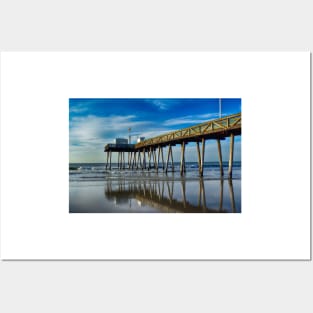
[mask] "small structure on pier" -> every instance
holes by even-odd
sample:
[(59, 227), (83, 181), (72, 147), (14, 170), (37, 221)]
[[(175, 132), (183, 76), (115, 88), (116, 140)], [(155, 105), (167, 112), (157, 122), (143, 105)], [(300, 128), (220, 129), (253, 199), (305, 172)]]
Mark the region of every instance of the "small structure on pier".
[[(167, 173), (169, 169), (169, 165), (171, 162), (171, 170), (174, 171), (174, 164), (172, 147), (180, 143), (181, 147), (180, 174), (183, 176), (186, 171), (185, 160), (185, 151), (186, 145), (190, 142), (195, 142), (197, 151), (198, 159), (199, 175), (203, 177), (205, 150), (205, 140), (216, 140), (218, 152), (221, 176), (224, 175), (222, 162), (221, 141), (230, 136), (230, 145), (229, 160), (228, 177), (232, 178), (232, 170), (234, 146), (234, 137), (241, 134), (241, 112), (221, 118), (209, 121), (186, 128), (164, 134), (156, 137), (140, 140), (137, 144), (133, 145), (125, 142), (118, 141), (114, 144), (107, 144), (104, 149), (107, 154), (106, 168), (111, 168), (111, 162), (112, 152), (118, 152), (118, 169), (126, 169), (125, 158), (125, 152), (128, 152), (128, 169), (134, 169), (149, 170), (153, 168), (158, 172), (160, 159), (162, 163), (161, 169)], [(166, 164), (164, 161), (163, 149), (168, 146)]]

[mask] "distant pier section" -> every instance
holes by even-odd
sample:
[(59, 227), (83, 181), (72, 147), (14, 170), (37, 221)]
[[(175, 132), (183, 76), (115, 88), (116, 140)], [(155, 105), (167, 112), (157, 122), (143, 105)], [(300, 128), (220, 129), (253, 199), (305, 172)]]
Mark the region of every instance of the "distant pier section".
[[(122, 138), (117, 138), (114, 143), (106, 144), (103, 151), (107, 153), (106, 164), (106, 168), (111, 169), (112, 152), (118, 152), (118, 169), (148, 170), (153, 169), (157, 171), (161, 169), (166, 173), (171, 170), (174, 171), (174, 164), (172, 146), (181, 145), (180, 172), (182, 177), (186, 171), (185, 162), (185, 149), (187, 144), (191, 142), (196, 143), (196, 151), (198, 158), (199, 175), (203, 176), (205, 149), (205, 144), (206, 140), (216, 140), (218, 152), (220, 168), (220, 175), (224, 177), (222, 162), (221, 141), (230, 136), (228, 177), (232, 178), (232, 171), (234, 144), (234, 137), (241, 134), (241, 113), (235, 114), (212, 120), (186, 128), (170, 132), (151, 138), (144, 139), (143, 137), (139, 137), (137, 144), (131, 144), (129, 140)], [(127, 160), (127, 164), (125, 158), (125, 152), (128, 153)], [(164, 157), (164, 151), (166, 148), (166, 160)]]

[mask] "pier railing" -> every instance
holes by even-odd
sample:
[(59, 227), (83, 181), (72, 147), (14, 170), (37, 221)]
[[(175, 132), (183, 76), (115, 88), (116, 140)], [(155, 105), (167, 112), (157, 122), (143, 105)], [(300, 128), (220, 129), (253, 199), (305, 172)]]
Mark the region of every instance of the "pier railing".
[(205, 138), (218, 138), (223, 137), (224, 133), (226, 135), (229, 131), (233, 131), (237, 130), (241, 131), (241, 113), (237, 113), (226, 117), (213, 120), (175, 131), (171, 132), (155, 137), (147, 139), (135, 145), (136, 149), (145, 147), (153, 145), (158, 145), (162, 144), (166, 145), (170, 143), (179, 143), (183, 141), (187, 142), (190, 141), (195, 141), (198, 137), (198, 139)]

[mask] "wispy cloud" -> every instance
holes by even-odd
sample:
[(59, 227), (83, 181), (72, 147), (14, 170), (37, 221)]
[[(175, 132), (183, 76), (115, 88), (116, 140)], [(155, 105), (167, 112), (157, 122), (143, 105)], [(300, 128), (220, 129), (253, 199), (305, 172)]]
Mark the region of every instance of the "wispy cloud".
[(71, 113), (83, 113), (88, 111), (88, 107), (84, 105), (71, 105), (69, 111)]
[(164, 111), (169, 110), (172, 106), (173, 105), (178, 102), (176, 99), (145, 99), (146, 102), (150, 103), (157, 108), (162, 111)]
[(127, 138), (128, 134), (128, 128), (130, 127), (133, 129), (138, 129), (145, 126), (148, 122), (134, 120), (135, 116), (133, 115), (126, 116), (121, 116), (99, 117), (95, 116), (77, 117), (72, 118), (70, 122), (70, 145), (73, 147), (88, 147), (99, 148), (100, 145), (102, 148), (105, 143), (111, 142), (117, 137), (122, 137)]
[(218, 118), (218, 113), (210, 113), (210, 114), (190, 115), (175, 118), (166, 120), (163, 124), (165, 126), (171, 126), (178, 125), (189, 124), (191, 125), (205, 122), (211, 119)]
[(161, 110), (167, 110), (168, 108), (168, 104), (163, 101), (159, 100), (155, 100), (154, 103), (155, 107), (156, 106)]
[[(70, 133), (69, 142), (70, 146), (69, 148), (71, 157), (74, 161), (76, 157), (80, 156), (89, 161), (95, 161), (103, 159), (103, 148), (106, 143), (114, 142), (115, 137), (119, 137), (128, 138), (128, 128), (130, 127), (134, 129), (144, 128), (147, 122), (143, 121), (135, 121), (135, 115), (120, 116), (100, 117), (89, 115), (90, 116), (78, 117), (73, 117), (70, 121)], [(90, 159), (92, 155), (95, 159)]]

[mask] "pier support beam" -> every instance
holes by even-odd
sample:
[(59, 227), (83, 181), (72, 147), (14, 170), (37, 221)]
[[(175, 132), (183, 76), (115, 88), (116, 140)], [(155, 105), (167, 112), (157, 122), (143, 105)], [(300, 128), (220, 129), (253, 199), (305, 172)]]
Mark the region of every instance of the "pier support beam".
[(132, 160), (131, 169), (135, 169), (136, 168), (137, 158), (137, 151), (134, 151), (133, 154)]
[(132, 161), (132, 152), (128, 152), (128, 169), (131, 169)]
[(203, 174), (204, 164), (205, 145), (205, 140), (206, 139), (202, 138), (202, 152), (200, 155), (200, 149), (198, 140), (196, 143), (197, 147), (198, 160), (199, 174), (202, 178)]
[(138, 156), (136, 168), (137, 168), (138, 170), (139, 164), (142, 169), (141, 153), (141, 151), (138, 151)]
[(171, 145), (170, 153), (171, 151), (171, 155), (172, 167), (172, 172), (174, 172), (174, 163), (173, 158), (172, 147)]
[(182, 142), (181, 147), (181, 159), (180, 170), (180, 174), (182, 177), (185, 172), (186, 172), (185, 167), (185, 142)]
[(143, 169), (146, 169), (146, 160), (145, 147), (143, 150)]
[(150, 170), (151, 164), (151, 146), (148, 152), (148, 170)]
[(106, 164), (106, 170), (108, 167), (109, 155), (109, 151), (107, 151), (107, 155)]
[(161, 148), (161, 146), (158, 146), (158, 153), (157, 162), (156, 171), (158, 172), (160, 158)]
[(167, 157), (166, 168), (165, 169), (165, 173), (169, 172), (168, 171), (168, 168), (169, 160), (171, 152), (171, 145), (169, 145)]
[(153, 152), (154, 158), (154, 166), (156, 171), (158, 171), (158, 167), (157, 158), (156, 151), (155, 148)]
[(201, 176), (203, 176), (204, 164), (205, 147), (205, 140), (206, 139), (202, 138), (202, 153), (201, 168)]
[(199, 143), (197, 140), (196, 145), (197, 149), (198, 161), (198, 165), (199, 175), (202, 176), (200, 175), (201, 171), (201, 159), (200, 150)]
[(233, 158), (234, 142), (234, 134), (231, 134), (230, 137), (230, 148), (229, 161), (228, 176), (231, 180), (232, 176), (232, 172)]
[(112, 161), (111, 163), (112, 159), (112, 151), (108, 152), (110, 153), (109, 168), (111, 171), (111, 165)]
[(220, 176), (223, 177), (224, 173), (223, 169), (222, 158), (221, 146), (220, 139), (217, 139), (218, 153), (219, 158), (220, 172)]
[(134, 165), (134, 161), (136, 160), (136, 152), (134, 151), (135, 152), (130, 152), (130, 156), (131, 156), (129, 164), (129, 168), (133, 169)]

